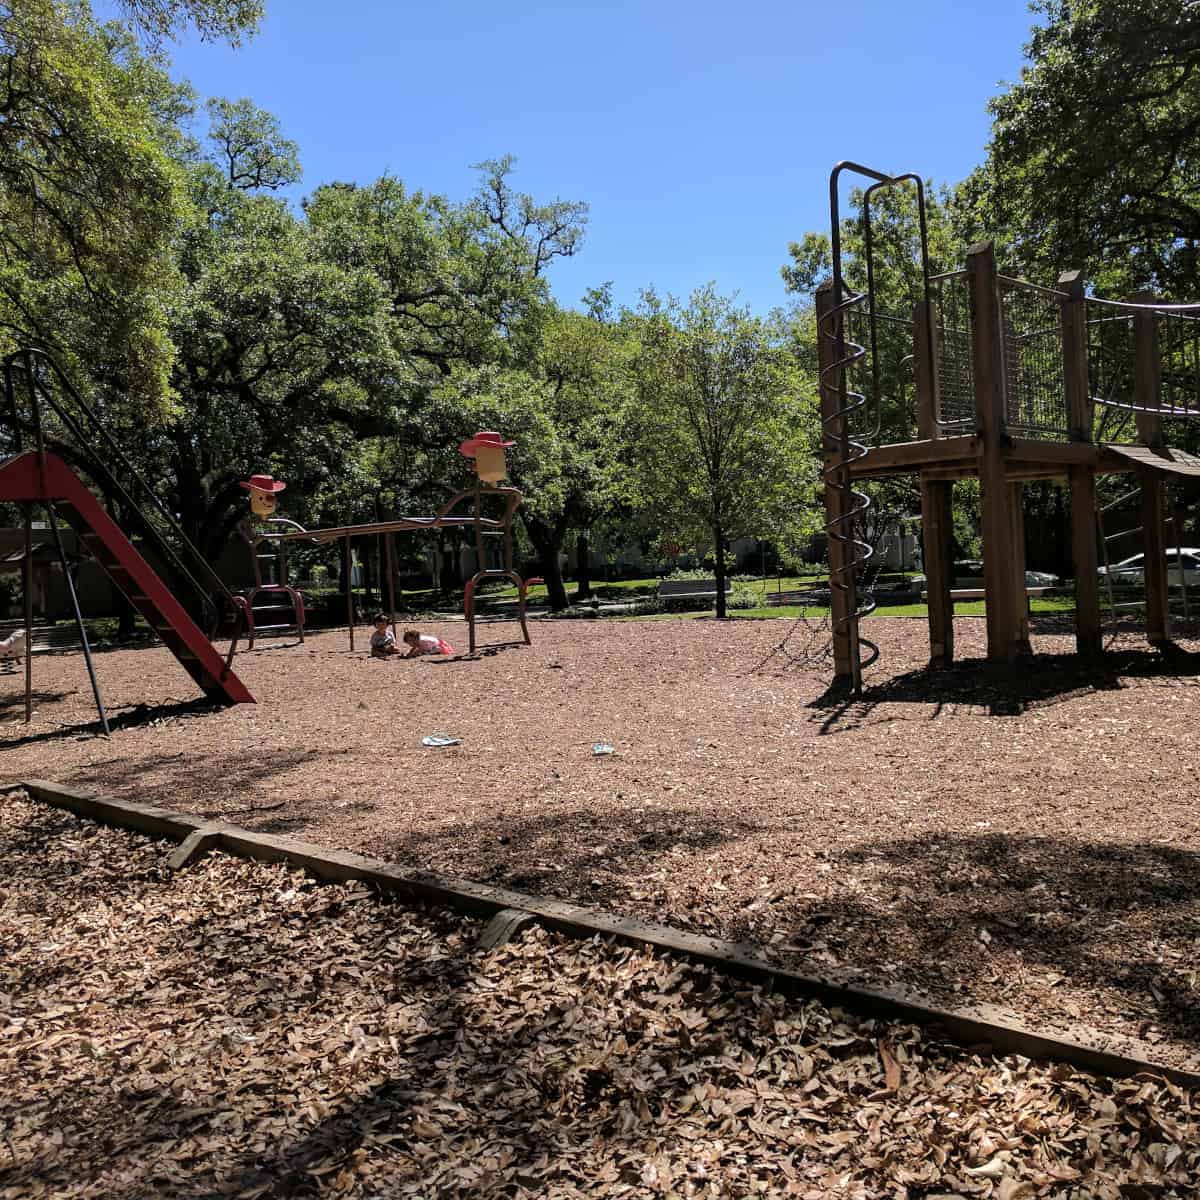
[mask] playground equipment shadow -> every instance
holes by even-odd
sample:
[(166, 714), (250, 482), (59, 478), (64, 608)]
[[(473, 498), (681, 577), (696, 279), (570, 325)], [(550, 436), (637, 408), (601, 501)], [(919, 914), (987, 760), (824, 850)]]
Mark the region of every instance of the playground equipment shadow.
[[(970, 660), (941, 677), (925, 671), (922, 622), (881, 619), (875, 626), (885, 656), (862, 701), (830, 703), (824, 666), (805, 671), (788, 659), (804, 632), (791, 621), (540, 623), (533, 646), (434, 668), (431, 660), (375, 661), (347, 651), (344, 633), (326, 632), (291, 650), (239, 658), (239, 668), (259, 704), (120, 728), (112, 740), (63, 735), (63, 726), (92, 720), (81, 660), (38, 660), (36, 686), (63, 699), (41, 705), (28, 732), (11, 706), (0, 744), (7, 779), (38, 777), (361, 851), (454, 876), (501, 882), (719, 936), (752, 939), (784, 958), (802, 934), (807, 953), (954, 1001), (995, 1001), (1036, 1020), (1074, 1021), (1153, 1040), (1166, 1061), (1187, 1061), (1200, 1047), (1179, 1010), (1197, 986), (1191, 964), (1200, 930), (1200, 899), (1185, 873), (1174, 898), (1160, 891), (1126, 906), (1137, 864), (1183, 872), (1200, 851), (1200, 817), (1194, 803), (1200, 697), (1194, 651), (1168, 663), (1148, 651), (1120, 650), (1094, 670), (1066, 658), (1067, 639), (1035, 636), (1042, 655), (1007, 675)], [(971, 847), (993, 856), (1004, 838), (1029, 859), (1081, 938), (1076, 947), (1053, 920), (1011, 938), (999, 922), (980, 938), (961, 894), (913, 884), (925, 846), (943, 845), (950, 861), (927, 855), (930, 879), (981, 870)], [(177, 699), (182, 682), (165, 653), (106, 656), (100, 678), (113, 707)], [(972, 891), (984, 911), (1017, 920), (1021, 894), (983, 873)], [(1123, 854), (1131, 865), (1059, 888), (1058, 877), (1097, 857), (1116, 865)], [(963, 655), (982, 655), (984, 625), (968, 618), (955, 624)], [(460, 746), (424, 749), (419, 738), (439, 729), (464, 739)], [(1078, 923), (1079, 902), (1114, 919)], [(884, 851), (893, 844), (913, 860), (910, 870)], [(594, 758), (595, 741), (612, 742), (617, 754)], [(1122, 958), (1136, 967), (1126, 979), (1114, 975)], [(940, 948), (933, 935), (940, 926), (955, 933)], [(454, 641), (455, 626), (429, 627)]]
[(993, 663), (985, 659), (961, 660), (948, 667), (923, 667), (888, 678), (864, 689), (862, 697), (850, 697), (844, 688), (831, 687), (809, 704), (824, 733), (836, 732), (868, 719), (878, 706), (900, 703), (927, 706), (932, 719), (952, 715), (957, 705), (986, 705), (989, 716), (1015, 716), (1033, 709), (1067, 702), (1076, 697), (1099, 691), (1120, 691), (1129, 679), (1173, 681), (1200, 676), (1200, 653), (1180, 649), (1166, 655), (1143, 645), (1141, 649), (1114, 649), (1093, 660), (1076, 654), (1045, 654), (1009, 665)]

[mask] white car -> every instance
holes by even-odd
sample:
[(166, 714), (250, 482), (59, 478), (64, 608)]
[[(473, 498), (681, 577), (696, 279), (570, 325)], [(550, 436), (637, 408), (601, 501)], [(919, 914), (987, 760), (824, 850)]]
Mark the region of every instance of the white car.
[[(1179, 549), (1170, 549), (1166, 554), (1168, 586), (1178, 587), (1185, 584), (1189, 587), (1200, 586), (1200, 548), (1182, 547), (1182, 565)], [(1107, 574), (1114, 584), (1144, 584), (1144, 554), (1139, 553), (1110, 566), (1097, 568), (1101, 583)]]

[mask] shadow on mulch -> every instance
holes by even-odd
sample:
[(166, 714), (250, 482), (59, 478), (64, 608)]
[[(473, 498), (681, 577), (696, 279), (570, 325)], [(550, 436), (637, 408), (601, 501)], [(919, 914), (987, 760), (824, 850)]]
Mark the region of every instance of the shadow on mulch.
[[(0, 697), (0, 719), (17, 718), (23, 717), (25, 701), (23, 683), (20, 691), (15, 694)], [(32, 701), (35, 709), (40, 704), (56, 703), (75, 693), (71, 692), (62, 692), (40, 691), (34, 690), (32, 694)]]
[[(105, 760), (76, 768), (69, 779), (73, 786), (86, 788), (89, 784), (98, 785), (105, 791), (121, 790), (119, 785), (144, 783), (150, 789), (153, 803), (169, 803), (172, 795), (194, 795), (197, 779), (212, 775), (212, 760), (203, 750), (189, 753), (181, 752), (149, 759), (130, 761), (122, 757)], [(207, 809), (188, 804), (184, 808), (202, 817), (238, 818), (250, 828), (281, 833), (282, 827), (269, 830), (254, 820), (255, 815), (267, 813), (282, 805), (252, 803), (258, 786), (302, 766), (316, 764), (337, 751), (300, 748), (281, 750), (261, 748), (239, 759), (236, 765), (224, 762), (219, 776), (226, 792), (251, 801), (236, 808)], [(302, 807), (307, 801), (295, 793), (286, 803)]]
[(980, 659), (961, 660), (949, 667), (925, 667), (906, 672), (866, 688), (861, 698), (848, 695), (845, 686), (833, 685), (809, 705), (824, 734), (861, 726), (879, 704), (906, 703), (933, 705), (932, 720), (961, 705), (985, 708), (991, 716), (1017, 716), (1031, 709), (1046, 707), (1089, 692), (1122, 690), (1125, 679), (1169, 679), (1197, 681), (1200, 671), (1200, 654), (1172, 647), (1166, 652), (1149, 649), (1111, 651), (1095, 659), (1073, 654), (1033, 655), (1009, 666)]
[[(1147, 843), (1127, 844), (1001, 833), (946, 834), (870, 843), (827, 856), (835, 870), (873, 869), (894, 895), (893, 903), (872, 905), (845, 891), (803, 904), (783, 904), (773, 907), (774, 923), (797, 955), (829, 947), (843, 963), (859, 968), (903, 958), (906, 976), (932, 992), (969, 992), (986, 972), (1011, 974), (1038, 968), (1035, 988), (1045, 993), (1061, 982), (1068, 994), (1076, 989), (1107, 992), (1102, 1005), (1135, 1036), (1144, 1036), (1150, 1024), (1177, 1043), (1200, 1048), (1200, 1024), (1194, 954), (1200, 934), (1200, 854)], [(760, 941), (764, 932), (736, 919), (721, 936)], [(1004, 1002), (1028, 1013), (1028, 998)], [(1028, 982), (1019, 980), (1021, 994), (1029, 992)]]
[[(115, 708), (106, 708), (110, 731), (115, 732), (126, 729), (148, 726), (159, 723), (209, 715), (223, 710), (225, 705), (204, 697), (183, 701), (173, 701), (156, 705), (140, 704)], [(69, 725), (3, 742), (5, 748), (104, 734), (102, 726), (98, 718), (91, 721)], [(45, 696), (47, 700), (61, 699), (68, 695), (79, 694), (76, 692)], [(11, 703), (23, 705), (23, 696)]]
[[(696, 810), (682, 806), (668, 809), (656, 807), (629, 819), (602, 823), (591, 810), (561, 808), (520, 821), (509, 820), (499, 828), (493, 818), (485, 818), (474, 824), (408, 834), (401, 839), (375, 838), (365, 852), (393, 861), (425, 866), (452, 852), (456, 875), (527, 891), (572, 890), (585, 900), (612, 899), (611, 885), (622, 876), (637, 881), (675, 846), (691, 853), (738, 841), (761, 832), (758, 826), (736, 819), (719, 820), (706, 812), (699, 821)], [(565, 829), (573, 831), (569, 839), (562, 836)]]
[[(652, 900), (654, 919), (737, 941), (764, 943), (776, 932), (808, 966), (825, 949), (845, 965), (861, 969), (866, 980), (886, 986), (892, 977), (882, 965), (901, 963), (904, 976), (918, 987), (958, 1002), (979, 996), (981, 976), (1031, 970), (1034, 976), (1003, 1002), (1028, 1014), (1064, 1008), (1047, 977), (1056, 975), (1064, 996), (1098, 993), (1100, 1005), (1127, 1034), (1143, 1037), (1151, 1024), (1176, 1044), (1200, 1048), (1200, 1017), (1191, 960), (1200, 932), (1200, 854), (1161, 846), (994, 833), (949, 834), (873, 842), (824, 857), (833, 870), (853, 875), (873, 868), (875, 884), (895, 894), (893, 903), (876, 902), (842, 888), (821, 898), (798, 899), (792, 891), (775, 898), (752, 918), (675, 910), (668, 891)], [(648, 913), (627, 894), (633, 889), (657, 890), (652, 873), (670, 865), (675, 846), (694, 854), (762, 832), (738, 818), (721, 821), (682, 806), (608, 824), (594, 822), (591, 814), (570, 809), (509, 824), (499, 834), (492, 823), (373, 843), (366, 852), (426, 865), (453, 844), (455, 875), (624, 912)], [(582, 829), (577, 851), (565, 853), (564, 827)], [(1097, 1000), (1090, 999), (1084, 1020), (1097, 1013)]]

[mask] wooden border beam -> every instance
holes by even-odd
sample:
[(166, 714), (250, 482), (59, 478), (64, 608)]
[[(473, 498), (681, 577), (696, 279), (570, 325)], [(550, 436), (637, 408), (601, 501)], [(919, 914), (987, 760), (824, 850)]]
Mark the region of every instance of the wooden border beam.
[(603, 937), (634, 946), (676, 954), (719, 971), (793, 994), (808, 996), (867, 1015), (938, 1026), (963, 1046), (991, 1045), (997, 1052), (1065, 1062), (1102, 1075), (1127, 1076), (1149, 1071), (1190, 1087), (1200, 1086), (1200, 1070), (1154, 1062), (1146, 1045), (1077, 1024), (1061, 1031), (1027, 1023), (1015, 1013), (987, 1003), (958, 1009), (943, 1008), (915, 990), (895, 986), (864, 987), (853, 970), (813, 964), (799, 970), (781, 968), (761, 946), (708, 937), (538, 896), (404, 868), (348, 852), (220, 824), (159, 807), (93, 795), (40, 779), (11, 784), (8, 790), (22, 788), (39, 801), (103, 823), (182, 841), (197, 830), (219, 830), (221, 850), (258, 861), (285, 862), (332, 882), (362, 881), (403, 897), (436, 903), (470, 915), (492, 917), (507, 910), (531, 914), (541, 926), (575, 938)]

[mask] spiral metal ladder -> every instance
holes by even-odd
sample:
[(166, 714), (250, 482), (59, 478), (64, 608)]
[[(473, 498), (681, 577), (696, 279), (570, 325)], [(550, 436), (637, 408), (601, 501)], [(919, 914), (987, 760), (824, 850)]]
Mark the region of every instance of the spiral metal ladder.
[[(879, 190), (911, 184), (917, 189), (921, 267), (925, 302), (929, 301), (929, 261), (923, 181), (916, 173), (888, 175), (846, 160), (836, 165), (830, 175), (832, 294), (823, 304), (818, 297), (819, 384), (821, 404), (824, 460), (823, 475), (827, 495), (836, 494), (836, 503), (827, 506), (826, 534), (830, 545), (830, 580), (836, 660), (838, 641), (844, 641), (848, 649), (849, 683), (854, 695), (862, 695), (862, 671), (879, 658), (879, 647), (861, 635), (860, 622), (877, 608), (872, 592), (859, 586), (867, 565), (875, 549), (857, 533), (872, 503), (868, 494), (853, 487), (851, 467), (868, 453), (869, 442), (878, 434), (881, 418), (878, 332), (879, 310), (876, 302), (871, 197)], [(867, 280), (866, 291), (856, 292), (847, 286), (843, 272), (839, 183), (843, 173), (857, 174), (873, 181), (863, 193), (864, 251)], [(846, 336), (846, 316), (860, 311), (867, 319), (868, 347)], [(849, 372), (869, 355), (871, 394), (853, 389), (848, 381)], [(857, 415), (868, 418), (861, 429), (851, 429)], [(925, 348), (928, 362), (932, 360), (932, 343)]]

